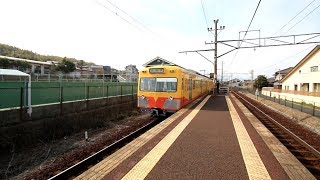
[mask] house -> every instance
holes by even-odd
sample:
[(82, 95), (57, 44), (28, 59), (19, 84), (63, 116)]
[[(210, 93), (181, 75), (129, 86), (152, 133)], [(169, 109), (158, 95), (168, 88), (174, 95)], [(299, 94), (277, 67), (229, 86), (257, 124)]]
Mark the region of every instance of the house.
[(270, 86), (274, 86), (275, 82), (275, 79), (276, 78), (272, 77), (267, 79), (268, 85), (268, 86), (272, 87)]
[(119, 73), (118, 70), (115, 69), (110, 67), (111, 66), (103, 66), (104, 73), (104, 77), (106, 81), (118, 82), (119, 81), (117, 76), (118, 76)]
[(307, 102), (312, 104), (315, 103), (320, 103), (320, 73), (319, 69), (320, 63), (320, 45), (318, 45), (313, 49), (294, 67), (280, 81), (282, 88), (280, 89), (262, 88), (262, 94), (272, 97), (280, 97), (286, 99), (290, 99), (297, 102)]
[(126, 81), (124, 82), (137, 82), (138, 80), (138, 75), (139, 73), (137, 67), (136, 69), (136, 65), (129, 65), (125, 67), (125, 71), (119, 74), (121, 75), (118, 76), (122, 76), (118, 78), (120, 79), (122, 78)]
[(319, 69), (320, 63), (320, 45), (318, 45), (304, 57), (280, 82), (282, 85), (282, 90), (287, 90), (304, 92), (304, 94), (315, 94), (320, 95), (320, 67)]
[(290, 67), (282, 70), (278, 70), (280, 71), (275, 72), (274, 76), (274, 80), (273, 84), (275, 89), (281, 89), (282, 86), (280, 82), (293, 68), (294, 67)]
[(229, 81), (229, 87), (238, 87), (242, 86), (242, 81), (239, 79), (236, 78)]
[(244, 80), (243, 83), (243, 88), (247, 88), (248, 89), (253, 88), (253, 83), (254, 85), (253, 81), (254, 82), (253, 80)]

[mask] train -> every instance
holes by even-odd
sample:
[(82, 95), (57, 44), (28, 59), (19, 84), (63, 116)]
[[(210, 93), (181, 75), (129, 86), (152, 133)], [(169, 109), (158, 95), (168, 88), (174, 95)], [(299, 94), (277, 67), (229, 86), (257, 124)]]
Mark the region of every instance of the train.
[(137, 107), (141, 109), (141, 111), (149, 111), (153, 114), (160, 116), (165, 116), (173, 113), (179, 110), (201, 96), (210, 93), (213, 89), (214, 84), (212, 79), (197, 72), (192, 70), (186, 69), (177, 65), (162, 65), (164, 64), (146, 67), (139, 71), (138, 85), (137, 98)]

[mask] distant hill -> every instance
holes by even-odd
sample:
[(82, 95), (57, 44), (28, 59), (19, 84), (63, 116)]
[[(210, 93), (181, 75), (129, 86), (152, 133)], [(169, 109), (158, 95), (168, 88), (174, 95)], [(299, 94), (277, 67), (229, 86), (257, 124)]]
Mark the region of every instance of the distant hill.
[[(31, 51), (22, 49), (12, 46), (0, 43), (0, 55), (12, 57), (27, 59), (32, 60), (41, 61), (45, 62), (46, 61), (59, 61), (63, 60), (64, 57), (55, 56), (41, 55)], [(74, 58), (70, 58), (66, 57), (66, 61), (67, 60), (74, 62), (78, 62), (81, 61)], [(95, 64), (91, 62), (86, 62), (84, 59), (85, 64), (83, 65), (95, 65)]]

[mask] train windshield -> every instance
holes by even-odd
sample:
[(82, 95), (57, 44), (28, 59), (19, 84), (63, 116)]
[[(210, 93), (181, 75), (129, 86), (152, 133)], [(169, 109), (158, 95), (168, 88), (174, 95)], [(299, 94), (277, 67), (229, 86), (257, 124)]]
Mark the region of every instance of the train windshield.
[(143, 91), (160, 92), (175, 92), (177, 89), (177, 78), (141, 78), (140, 83), (140, 90)]

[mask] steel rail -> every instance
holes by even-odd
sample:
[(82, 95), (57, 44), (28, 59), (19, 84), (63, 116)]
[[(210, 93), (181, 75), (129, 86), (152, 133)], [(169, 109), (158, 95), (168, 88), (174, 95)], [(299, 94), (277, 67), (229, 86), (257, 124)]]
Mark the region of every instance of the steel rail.
[(128, 142), (133, 139), (137, 137), (151, 128), (159, 122), (157, 119), (152, 121), (144, 126), (138, 129), (113, 143), (109, 145), (92, 155), (86, 158), (70, 167), (48, 179), (50, 180), (63, 179), (67, 179), (71, 177), (80, 173), (89, 166), (97, 163), (97, 161), (102, 159), (111, 152), (117, 149), (118, 148), (122, 147)]
[(279, 123), (271, 117), (258, 108), (242, 97), (237, 93), (233, 91), (234, 94), (243, 100), (251, 106), (260, 112), (264, 115), (270, 120), (274, 123), (280, 128), (290, 135), (293, 138), (306, 148), (312, 152), (313, 154), (319, 158), (320, 158), (320, 152), (303, 140), (288, 129)]

